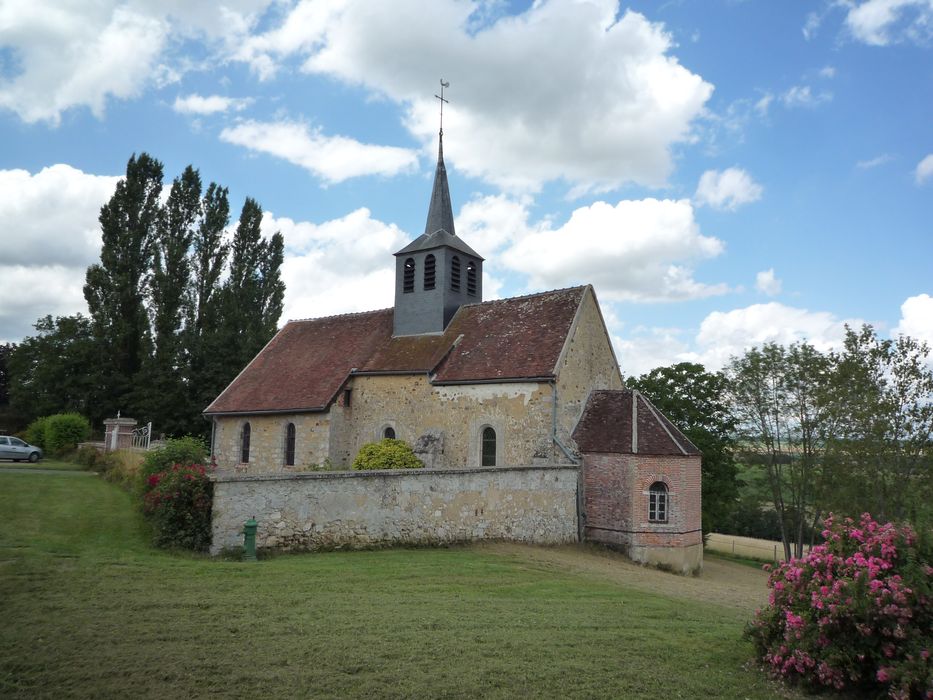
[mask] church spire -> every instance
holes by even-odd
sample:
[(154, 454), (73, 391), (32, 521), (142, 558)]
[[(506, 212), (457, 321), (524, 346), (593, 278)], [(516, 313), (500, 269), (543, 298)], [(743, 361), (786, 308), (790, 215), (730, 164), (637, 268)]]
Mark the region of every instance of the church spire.
[(440, 122), (438, 158), (434, 182), (425, 229), (425, 234), (429, 235), (439, 230), (455, 235), (453, 216), (446, 171), (443, 156), (443, 105), (448, 101), (443, 97), (444, 89), (450, 85), (442, 79), (440, 82), (441, 86), (441, 95), (435, 95), (440, 101)]

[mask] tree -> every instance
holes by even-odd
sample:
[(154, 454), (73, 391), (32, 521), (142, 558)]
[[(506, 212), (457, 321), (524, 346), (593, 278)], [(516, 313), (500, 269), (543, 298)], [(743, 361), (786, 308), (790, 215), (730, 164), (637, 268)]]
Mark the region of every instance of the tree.
[(54, 318), (48, 315), (35, 323), (36, 335), (24, 339), (10, 356), (9, 363), (11, 405), (28, 421), (37, 417), (69, 411), (78, 412), (95, 422), (105, 417), (101, 375), (103, 361), (91, 322), (86, 316), (78, 315)]
[(201, 202), (202, 216), (193, 238), (189, 264), (191, 272), (190, 289), (190, 303), (187, 309), (185, 336), (188, 386), (188, 407), (187, 416), (190, 426), (188, 432), (198, 434), (203, 431), (195, 427), (200, 413), (225, 385), (221, 383), (227, 371), (217, 373), (214, 368), (215, 359), (213, 351), (220, 329), (221, 277), (230, 247), (222, 238), (230, 219), (227, 188), (210, 183)]
[(201, 214), (201, 181), (198, 172), (189, 165), (180, 178), (175, 179), (160, 217), (157, 237), (154, 247), (150, 302), (155, 344), (154, 353), (146, 369), (146, 401), (137, 402), (144, 405), (150, 418), (164, 431), (171, 434), (184, 431), (189, 422), (185, 406), (187, 397), (182, 370), (184, 360), (183, 325), (187, 309), (190, 305), (190, 268), (189, 251), (194, 237), (195, 227)]
[(102, 243), (100, 263), (88, 267), (84, 295), (93, 321), (95, 333), (108, 357), (105, 400), (107, 412), (135, 407), (134, 384), (151, 347), (151, 335), (146, 303), (161, 218), (160, 196), (162, 188), (163, 167), (160, 162), (143, 153), (137, 158), (134, 154), (128, 162), (125, 178), (119, 181), (114, 194), (100, 212)]
[(0, 407), (5, 407), (9, 405), (9, 376), (8, 365), (9, 357), (16, 348), (16, 344), (10, 343), (0, 344)]
[(736, 467), (734, 459), (735, 440), (733, 436), (735, 423), (726, 400), (726, 383), (723, 374), (707, 372), (702, 365), (687, 362), (657, 369), (627, 382), (631, 388), (639, 390), (691, 440), (702, 453), (702, 527), (704, 533), (720, 531), (728, 521), (737, 499)]
[(864, 325), (858, 332), (847, 327), (843, 350), (834, 356), (838, 368), (831, 387), (835, 429), (828, 444), (827, 460), (832, 487), (827, 494), (828, 508), (850, 515), (869, 512), (879, 519), (910, 520), (917, 524), (933, 519), (930, 509), (933, 502), (933, 371), (929, 365), (930, 348), (925, 344), (906, 336), (885, 340), (878, 338), (872, 326)]
[(254, 199), (246, 198), (231, 247), (230, 274), (222, 289), (219, 302), (222, 316), (218, 325), (218, 332), (211, 344), (211, 356), (216, 370), (212, 392), (215, 397), (264, 346), (275, 332), (282, 309), (284, 286), (280, 276), (284, 245), (282, 234), (276, 233), (265, 241), (261, 234), (262, 209)]
[(778, 515), (785, 558), (802, 556), (805, 533), (811, 531), (821, 512), (820, 496), (823, 488), (822, 454), (830, 413), (826, 406), (826, 390), (832, 371), (832, 361), (804, 342), (786, 347), (771, 343), (748, 351), (741, 357), (733, 358), (726, 371), (731, 402), (745, 459), (762, 466), (766, 473), (773, 506)]

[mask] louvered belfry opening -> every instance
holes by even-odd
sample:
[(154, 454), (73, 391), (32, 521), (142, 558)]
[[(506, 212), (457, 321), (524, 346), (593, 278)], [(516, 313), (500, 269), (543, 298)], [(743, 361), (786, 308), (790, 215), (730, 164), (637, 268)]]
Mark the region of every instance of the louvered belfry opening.
[(477, 292), (477, 265), (473, 260), (467, 262), (467, 294), (470, 296), (476, 296)]
[(459, 292), (461, 287), (461, 268), (459, 256), (454, 255), (451, 259), (451, 266), (450, 289), (455, 292)]
[(410, 293), (414, 292), (415, 270), (415, 263), (413, 258), (407, 258), (404, 263), (403, 292), (406, 293)]
[(428, 254), (425, 259), (424, 270), (424, 277), (423, 286), (424, 290), (431, 290), (435, 289), (436, 275), (436, 257), (432, 254)]

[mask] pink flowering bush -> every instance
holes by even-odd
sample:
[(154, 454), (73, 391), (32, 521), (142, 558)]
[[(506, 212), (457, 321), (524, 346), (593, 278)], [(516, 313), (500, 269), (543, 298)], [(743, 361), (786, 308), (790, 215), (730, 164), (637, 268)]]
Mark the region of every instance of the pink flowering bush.
[(213, 485), (209, 478), (209, 469), (199, 464), (187, 465), (175, 464), (169, 468), (147, 476), (143, 496), (143, 510), (153, 526), (155, 545), (165, 547), (174, 547), (202, 551), (209, 547), (211, 539), (211, 516)]
[(800, 682), (806, 686), (885, 693), (893, 699), (923, 698), (933, 700), (933, 565), (929, 535), (920, 539), (910, 526), (881, 525), (864, 513), (859, 523), (826, 517), (823, 544), (814, 547), (805, 558), (785, 562), (772, 571), (769, 580), (770, 606), (758, 612), (748, 631), (761, 659), (776, 675)]

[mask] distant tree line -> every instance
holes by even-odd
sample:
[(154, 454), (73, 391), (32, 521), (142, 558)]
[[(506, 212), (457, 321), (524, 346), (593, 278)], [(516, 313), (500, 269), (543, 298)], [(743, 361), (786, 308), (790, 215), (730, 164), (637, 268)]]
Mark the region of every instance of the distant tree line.
[(933, 373), (928, 346), (907, 336), (884, 340), (867, 324), (859, 330), (848, 328), (841, 350), (822, 353), (808, 343), (766, 344), (733, 358), (722, 372), (707, 372), (701, 365), (686, 363), (656, 369), (628, 382), (644, 393), (703, 451), (703, 530), (761, 535), (744, 529), (767, 528), (784, 543), (785, 557), (800, 556), (827, 512), (856, 518), (866, 511), (878, 520), (908, 521), (919, 527), (933, 527)]
[(90, 316), (42, 317), (35, 324), (36, 334), (0, 351), (0, 400), (8, 392), (9, 414), (22, 424), (38, 416), (76, 410), (99, 426), (102, 419), (119, 411), (143, 421), (152, 421), (156, 432), (172, 435), (205, 433), (206, 423), (199, 415), (273, 335), (283, 308), (284, 285), (280, 275), (284, 243), (280, 232), (264, 240), (260, 230), (262, 209), (254, 199), (246, 198), (232, 238), (226, 230), (231, 220), (227, 188), (212, 182), (204, 189), (199, 172), (189, 165), (173, 182), (163, 200), (163, 164), (145, 153), (129, 158), (125, 175), (99, 216), (102, 238), (100, 261), (88, 267), (84, 292)]

